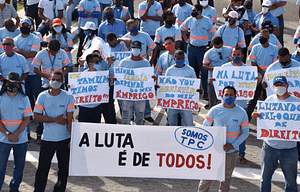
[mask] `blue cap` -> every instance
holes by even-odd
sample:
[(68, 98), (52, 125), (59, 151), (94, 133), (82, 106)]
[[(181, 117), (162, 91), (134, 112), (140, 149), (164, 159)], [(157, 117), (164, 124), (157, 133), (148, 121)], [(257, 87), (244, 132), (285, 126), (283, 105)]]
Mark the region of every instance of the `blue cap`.
[(29, 24), (30, 25), (32, 25), (31, 20), (28, 18), (23, 18), (22, 20), (21, 18), (20, 24), (25, 23), (25, 22)]
[(273, 80), (273, 85), (278, 82), (286, 83), (287, 84), (288, 83), (286, 77), (284, 76), (276, 76)]

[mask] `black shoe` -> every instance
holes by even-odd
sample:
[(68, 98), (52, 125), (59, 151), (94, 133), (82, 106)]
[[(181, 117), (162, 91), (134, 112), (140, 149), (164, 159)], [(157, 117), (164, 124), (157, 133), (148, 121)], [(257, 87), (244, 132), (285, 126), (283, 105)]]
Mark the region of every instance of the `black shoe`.
[(210, 108), (209, 104), (207, 104), (203, 107), (207, 110), (211, 109)]
[(207, 92), (204, 92), (203, 97), (203, 99), (208, 101), (208, 96)]
[(154, 120), (151, 116), (143, 119), (147, 121), (150, 122), (154, 122)]

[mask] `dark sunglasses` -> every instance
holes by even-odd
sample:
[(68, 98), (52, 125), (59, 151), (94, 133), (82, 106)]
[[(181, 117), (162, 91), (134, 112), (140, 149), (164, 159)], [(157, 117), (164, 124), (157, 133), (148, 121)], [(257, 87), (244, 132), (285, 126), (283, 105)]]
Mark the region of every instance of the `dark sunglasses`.
[(14, 44), (10, 43), (4, 43), (1, 45), (6, 46), (12, 46)]
[(219, 57), (222, 61), (223, 59), (221, 52), (218, 52), (219, 56)]

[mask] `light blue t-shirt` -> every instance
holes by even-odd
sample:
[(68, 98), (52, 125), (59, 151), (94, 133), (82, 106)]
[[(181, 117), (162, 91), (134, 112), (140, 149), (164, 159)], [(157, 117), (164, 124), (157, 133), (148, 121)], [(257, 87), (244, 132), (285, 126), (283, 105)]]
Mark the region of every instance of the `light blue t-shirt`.
[(278, 47), (272, 44), (269, 44), (269, 46), (265, 48), (260, 44), (256, 44), (253, 48), (248, 58), (248, 60), (255, 63), (264, 71), (266, 71), (267, 67), (278, 60), (277, 58), (278, 54)]
[[(47, 117), (55, 118), (63, 114), (63, 118), (67, 118), (67, 112), (73, 112), (75, 111), (74, 100), (73, 96), (67, 92), (61, 89), (61, 93), (56, 96), (53, 96), (49, 94), (49, 90), (45, 91), (41, 92), (38, 97), (35, 105), (34, 112), (37, 113), (41, 114)], [(55, 142), (64, 140), (70, 138), (70, 134), (67, 127), (67, 123), (63, 125), (56, 123), (43, 123), (44, 127), (43, 135), (42, 136), (42, 140), (47, 141), (53, 141)]]
[[(235, 104), (243, 108), (244, 109), (248, 108), (247, 107), (247, 100), (235, 100)], [(241, 66), (236, 66), (232, 65), (232, 62), (228, 62), (228, 63), (222, 65), (221, 67), (246, 67), (248, 66), (243, 63)]]
[[(272, 71), (284, 69), (279, 61), (275, 61), (277, 62), (273, 63), (267, 68), (266, 73)], [(284, 68), (299, 67), (300, 67), (300, 63), (292, 59), (291, 58), (291, 63), (286, 67)]]
[[(270, 146), (276, 149), (288, 149), (293, 148), (297, 146), (297, 142), (295, 141), (290, 141), (272, 140), (264, 140), (264, 142), (268, 144)], [(292, 95), (287, 98), (288, 99), (282, 100), (278, 99), (277, 95), (275, 94), (274, 94), (270, 96), (264, 101), (267, 102), (281, 102), (279, 103), (288, 102), (300, 102), (300, 99), (293, 96)]]
[[(296, 30), (293, 38), (294, 44), (297, 44), (300, 37), (300, 26), (298, 26), (298, 28)], [(299, 0), (299, 1), (300, 1), (300, 0)]]
[(196, 75), (194, 69), (190, 66), (185, 64), (183, 67), (179, 68), (174, 65), (170, 67), (166, 70), (166, 76), (174, 76), (179, 77), (192, 78), (196, 78)]
[[(6, 92), (0, 96), (0, 113), (1, 121), (5, 128), (11, 133), (15, 133), (18, 129), (23, 121), (24, 117), (28, 117), (33, 115), (30, 103), (28, 97), (20, 93), (19, 93), (14, 97), (12, 97), (8, 96)], [(0, 143), (17, 144), (25, 143), (28, 141), (26, 127), (20, 134), (18, 138), (20, 140), (17, 142), (13, 143), (9, 141), (8, 142), (7, 136), (1, 132), (0, 133)]]
[(119, 67), (124, 68), (136, 68), (151, 67), (151, 66), (148, 60), (144, 59), (139, 61), (134, 61), (129, 58), (131, 57), (126, 57), (128, 58), (124, 58), (120, 63)]
[(254, 20), (254, 24), (255, 23), (257, 28), (261, 29), (261, 23), (267, 20), (271, 21), (274, 27), (279, 27), (279, 20), (269, 11), (265, 16), (263, 19), (261, 19), (263, 16), (262, 12), (261, 12), (255, 16)]
[[(174, 38), (175, 42), (178, 41), (182, 41), (181, 34), (181, 33), (180, 29), (179, 29), (173, 25), (172, 27), (168, 28), (167, 28), (164, 26), (159, 27), (156, 31), (154, 42), (159, 44), (164, 42), (164, 38), (167, 36), (172, 36)], [(167, 52), (167, 50), (161, 50), (160, 52), (160, 56), (163, 53)]]
[(1, 27), (3, 28), (0, 28), (0, 34), (1, 44), (2, 42), (5, 37), (9, 37), (14, 38), (22, 33), (20, 31), (17, 27), (13, 32), (8, 31), (5, 27)]
[(113, 9), (114, 13), (114, 17), (118, 19), (122, 19), (123, 18), (127, 15), (129, 15), (128, 8), (129, 7), (121, 6), (120, 10), (119, 8), (118, 10), (114, 4), (111, 8)]
[(208, 6), (205, 10), (203, 7), (202, 11), (202, 15), (208, 17), (213, 23), (217, 23), (217, 18), (216, 9), (214, 7)]
[[(21, 35), (21, 34), (14, 38), (14, 43), (17, 49), (24, 51), (33, 51), (37, 53), (40, 51), (40, 39), (35, 35), (31, 34), (30, 33), (28, 37), (23, 38)], [(34, 58), (26, 58), (27, 64), (27, 65), (29, 68), (29, 75), (35, 75), (37, 74), (33, 72), (33, 67), (31, 64)]]
[(226, 143), (230, 143), (235, 148), (231, 150), (226, 153), (231, 153), (237, 150), (239, 150), (239, 145), (248, 137), (249, 133), (249, 123), (247, 115), (245, 110), (239, 106), (237, 105), (233, 108), (225, 108), (222, 103), (219, 104), (211, 108), (207, 115), (203, 124), (203, 126), (225, 126), (226, 124)]
[[(270, 11), (275, 17), (277, 17), (283, 14), (284, 12), (284, 7), (279, 7), (275, 9)], [(277, 2), (285, 1), (287, 0), (270, 0), (272, 3)]]
[(186, 31), (190, 30), (190, 43), (194, 46), (204, 46), (208, 45), (209, 36), (212, 35), (212, 37), (215, 35), (216, 31), (216, 29), (210, 19), (204, 16), (204, 17), (200, 19), (195, 19), (197, 18), (190, 16), (192, 17), (187, 18), (184, 22), (180, 27), (180, 28), (182, 31)]
[[(248, 25), (252, 23), (253, 21), (254, 23), (254, 19), (256, 15), (256, 14), (254, 10), (250, 11), (252, 12), (247, 12), (248, 16)], [(245, 35), (252, 35), (252, 33), (251, 29), (249, 29), (247, 30)]]
[[(273, 34), (269, 34), (269, 43), (274, 45), (278, 47), (278, 48), (282, 48), (282, 46), (277, 37)], [(255, 46), (256, 44), (260, 44), (259, 39), (259, 34), (257, 34), (252, 40), (249, 45), (248, 47), (248, 51), (249, 50), (251, 51), (254, 45)]]
[[(174, 59), (174, 55), (170, 55), (169, 52), (164, 52), (166, 53), (161, 54), (158, 60), (154, 70), (155, 74), (160, 75), (165, 75), (168, 68), (176, 63)], [(186, 53), (184, 53), (185, 55), (185, 64), (189, 65), (189, 62), (188, 57)]]
[(240, 46), (241, 48), (245, 48), (246, 46), (244, 35), (244, 34), (243, 30), (239, 27), (231, 28), (227, 25), (222, 25), (218, 30), (216, 33), (216, 36), (218, 36), (222, 38), (223, 40), (224, 46), (227, 46), (232, 48), (236, 46)]
[(300, 6), (300, 0), (297, 0), (296, 5)]
[[(300, 62), (300, 58), (298, 54), (297, 55), (297, 51), (296, 51), (292, 54), (291, 59), (297, 60), (296, 61)], [(300, 0), (299, 0), (299, 1), (300, 1)]]
[[(222, 51), (220, 52), (222, 56), (222, 59), (221, 59), (219, 54), (215, 48), (213, 48), (209, 50), (204, 54), (203, 63), (204, 65), (208, 65), (212, 67), (219, 67), (228, 62), (229, 62), (230, 57), (231, 59), (232, 48), (223, 46)], [(212, 78), (213, 71), (208, 70), (208, 78)]]
[(142, 50), (140, 55), (144, 58), (147, 58), (147, 51), (148, 49), (152, 50), (155, 49), (156, 45), (155, 43), (147, 33), (141, 31), (140, 30), (136, 36), (132, 36), (129, 31), (125, 36), (124, 34), (123, 38), (128, 38), (132, 40), (132, 42), (135, 41), (140, 41), (142, 44)]
[(129, 31), (127, 31), (125, 23), (121, 20), (116, 18), (112, 26), (107, 20), (100, 24), (98, 30), (98, 36), (100, 37), (107, 42), (106, 37), (106, 35), (110, 32), (114, 32), (116, 34), (117, 38), (119, 38), (126, 34)]
[[(98, 18), (101, 14), (101, 10), (99, 2), (96, 0), (81, 0), (78, 6), (79, 22), (79, 28), (84, 27), (85, 23), (87, 22), (91, 22), (95, 23), (96, 26), (98, 26)], [(86, 11), (91, 12), (91, 17), (89, 17), (83, 12)]]
[[(150, 19), (145, 20), (147, 21), (141, 21), (140, 30), (147, 33), (151, 36), (155, 35), (155, 31), (160, 27), (160, 21), (154, 21)], [(161, 17), (163, 13), (162, 7), (161, 4), (156, 1), (154, 1), (154, 4), (150, 7), (148, 12), (148, 16), (157, 16)], [(148, 4), (147, 1), (143, 1), (143, 2), (139, 4), (138, 13), (138, 17), (140, 20), (143, 14), (144, 14)]]
[(193, 6), (187, 3), (185, 5), (181, 6), (178, 4), (177, 4), (173, 7), (172, 12), (175, 14), (176, 18), (176, 24), (175, 24), (177, 28), (180, 28), (181, 24), (189, 17), (191, 16)]

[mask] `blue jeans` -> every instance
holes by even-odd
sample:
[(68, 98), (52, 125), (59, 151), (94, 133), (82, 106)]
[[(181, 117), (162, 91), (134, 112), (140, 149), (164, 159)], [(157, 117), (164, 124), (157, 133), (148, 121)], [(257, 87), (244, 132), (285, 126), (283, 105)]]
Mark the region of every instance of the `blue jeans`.
[(80, 0), (73, 0), (74, 3), (71, 4), (67, 7), (66, 12), (66, 25), (67, 29), (71, 30), (72, 20), (72, 14), (75, 9), (75, 7), (79, 4)]
[(180, 115), (183, 120), (185, 126), (193, 126), (193, 118), (192, 111), (186, 110), (173, 109), (169, 109), (167, 110), (169, 126), (178, 126), (178, 114), (180, 114)]
[(196, 48), (192, 46), (189, 44), (187, 47), (187, 52), (189, 63), (189, 65), (195, 68), (195, 63), (197, 60), (198, 68), (200, 71), (201, 77), (201, 81), (202, 87), (205, 93), (207, 93), (207, 86), (208, 76), (207, 69), (206, 71), (203, 67), (203, 59), (205, 52), (205, 47), (201, 48)]
[(127, 7), (128, 7), (131, 20), (132, 19), (134, 19), (134, 1), (132, 0), (123, 0), (123, 5)]
[(282, 170), (285, 177), (285, 191), (288, 192), (297, 192), (297, 181), (296, 183), (297, 175), (297, 159), (298, 161), (297, 147), (296, 147), (289, 149), (276, 149), (271, 147), (264, 142), (263, 145), (261, 152), (261, 165), (262, 173), (261, 179), (260, 192), (271, 192), (271, 182), (272, 176), (277, 167), (278, 163), (278, 159), (279, 160), (281, 167)]
[(151, 109), (149, 100), (146, 100), (146, 104), (145, 109), (144, 118), (152, 117), (151, 116)]
[(13, 176), (12, 178), (9, 186), (11, 190), (18, 190), (19, 186), (22, 181), (22, 178), (25, 164), (25, 160), (27, 148), (27, 143), (17, 144), (9, 144), (0, 142), (0, 190), (1, 190), (4, 180), (6, 171), (7, 163), (11, 149), (13, 149), (14, 161)]
[[(38, 96), (43, 90), (41, 87), (41, 77), (37, 75), (29, 75), (25, 80), (25, 86), (26, 94), (28, 97), (30, 101), (32, 108), (34, 107), (35, 101), (36, 100)], [(43, 125), (40, 121), (36, 130), (37, 136), (41, 136), (43, 132)], [(30, 134), (30, 124), (28, 124), (27, 129), (27, 133)]]
[(17, 0), (13, 0), (12, 3), (12, 4), (16, 11), (17, 11)]
[(38, 27), (37, 32), (40, 32), (42, 36), (42, 37), (47, 33), (48, 33), (49, 30), (50, 32), (50, 27), (45, 25), (45, 21), (42, 21)]
[(145, 112), (146, 100), (138, 101), (122, 100), (122, 124), (130, 124), (131, 117), (134, 111), (135, 115), (135, 121), (136, 125), (143, 125), (144, 113)]
[[(245, 156), (246, 144), (246, 140), (240, 144), (239, 147), (239, 152), (238, 156)], [(245, 111), (247, 111), (247, 108), (244, 108)]]

